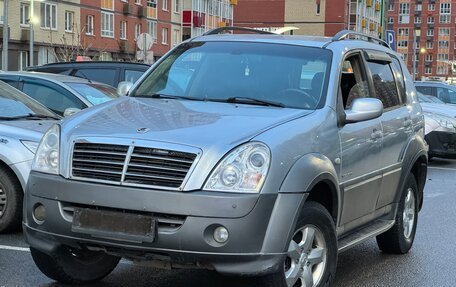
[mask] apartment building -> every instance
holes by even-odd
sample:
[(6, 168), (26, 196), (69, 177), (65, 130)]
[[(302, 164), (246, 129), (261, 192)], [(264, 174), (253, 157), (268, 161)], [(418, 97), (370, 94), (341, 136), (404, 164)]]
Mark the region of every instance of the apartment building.
[[(395, 31), (397, 47), (397, 51), (402, 54), (410, 72), (413, 73), (413, 66), (415, 61), (415, 79), (421, 79), (438, 78), (442, 80), (447, 80), (454, 77), (452, 68), (455, 60), (455, 51), (456, 47), (455, 38), (456, 29), (455, 31), (456, 1), (454, 0), (391, 0), (388, 6), (388, 29)], [(416, 39), (416, 46), (414, 50), (414, 39)]]
[(299, 29), (292, 32), (295, 34), (310, 35), (331, 36), (344, 29), (349, 29), (381, 37), (384, 29), (383, 28), (384, 24), (383, 17), (386, 7), (386, 0), (340, 0), (336, 1), (332, 0), (276, 0), (272, 1), (262, 0), (239, 0), (239, 5), (235, 7), (234, 16), (234, 23), (238, 26), (253, 27), (265, 30), (273, 31), (286, 26), (295, 27)]
[(183, 0), (182, 25), (182, 37), (184, 40), (192, 37), (198, 36), (214, 28), (233, 25), (233, 7), (237, 5), (237, 0)]

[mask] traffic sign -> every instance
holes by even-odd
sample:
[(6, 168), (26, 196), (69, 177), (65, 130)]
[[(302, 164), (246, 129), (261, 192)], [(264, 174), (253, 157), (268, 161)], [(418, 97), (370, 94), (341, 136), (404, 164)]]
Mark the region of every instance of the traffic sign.
[(396, 51), (395, 34), (396, 33), (392, 30), (387, 30), (386, 33), (387, 42), (391, 48), (392, 50)]
[(142, 51), (146, 50), (146, 51), (151, 49), (153, 45), (153, 39), (151, 35), (147, 33), (141, 33), (137, 38), (136, 42), (138, 49)]

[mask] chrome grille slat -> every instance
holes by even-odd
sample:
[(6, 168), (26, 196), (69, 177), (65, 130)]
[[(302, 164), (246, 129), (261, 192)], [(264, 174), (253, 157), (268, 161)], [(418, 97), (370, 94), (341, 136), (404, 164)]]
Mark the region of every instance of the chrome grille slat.
[(177, 189), (181, 187), (187, 175), (195, 160), (197, 155), (193, 153), (149, 147), (129, 145), (117, 145), (76, 142), (73, 148), (73, 154), (71, 170), (73, 178), (83, 180), (109, 182), (115, 184), (137, 186), (142, 186), (163, 187), (167, 189)]

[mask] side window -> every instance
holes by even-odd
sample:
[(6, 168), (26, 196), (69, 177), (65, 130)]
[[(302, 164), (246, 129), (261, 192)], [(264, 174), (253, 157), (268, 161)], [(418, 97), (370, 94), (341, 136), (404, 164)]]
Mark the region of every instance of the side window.
[(101, 83), (105, 83), (114, 87), (116, 86), (117, 81), (118, 69), (79, 69), (74, 72), (73, 76), (89, 79), (92, 81), (101, 82)]
[(407, 97), (405, 87), (405, 83), (403, 73), (400, 62), (399, 61), (396, 57), (392, 56), (391, 57), (393, 60), (391, 67), (392, 67), (394, 74), (396, 78), (396, 82), (398, 86), (398, 88), (400, 95), (401, 100), (402, 98), (402, 103), (406, 103), (407, 101)]
[(420, 86), (416, 86), (416, 90), (424, 95), (428, 95), (433, 96), (433, 94), (432, 87)]
[(18, 89), (19, 84), (17, 80), (11, 79), (1, 79), (1, 81), (2, 81), (17, 89)]
[(128, 81), (132, 83), (135, 83), (144, 73), (143, 71), (135, 70), (130, 70), (126, 69), (125, 72), (125, 76), (124, 81)]
[(350, 109), (352, 103), (354, 99), (359, 98), (371, 97), (369, 91), (366, 77), (363, 69), (362, 68), (360, 55), (354, 55), (346, 59), (343, 64), (340, 87), (343, 101), (344, 109)]
[(23, 87), (23, 92), (33, 98), (59, 115), (63, 115), (65, 109), (70, 108), (75, 108), (82, 109), (87, 106), (74, 96), (68, 93), (63, 93), (62, 91), (43, 85), (36, 83), (28, 82), (24, 82)]
[(437, 87), (437, 97), (442, 101), (446, 103), (456, 104), (456, 92), (447, 88), (445, 88)]
[(374, 62), (368, 62), (368, 66), (371, 72), (374, 89), (375, 97), (382, 101), (384, 109), (388, 109), (394, 107), (399, 106), (400, 102), (397, 88), (396, 84), (390, 65)]

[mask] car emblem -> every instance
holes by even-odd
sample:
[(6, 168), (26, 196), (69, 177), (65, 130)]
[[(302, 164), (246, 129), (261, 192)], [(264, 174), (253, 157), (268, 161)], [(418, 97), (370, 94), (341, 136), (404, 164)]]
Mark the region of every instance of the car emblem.
[(151, 129), (147, 128), (143, 127), (144, 128), (139, 128), (137, 129), (137, 133), (143, 133), (141, 134), (146, 133)]

